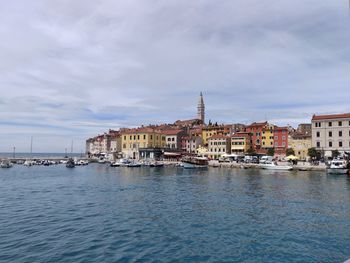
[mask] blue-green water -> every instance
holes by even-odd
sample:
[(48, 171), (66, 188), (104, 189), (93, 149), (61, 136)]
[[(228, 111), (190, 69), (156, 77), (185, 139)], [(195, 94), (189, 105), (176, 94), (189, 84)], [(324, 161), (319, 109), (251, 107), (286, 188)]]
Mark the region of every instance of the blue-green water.
[(178, 168), (114, 168), (99, 164), (90, 165), (67, 170), (66, 166), (32, 167), (16, 166), (10, 169), (0, 169), (0, 262), (201, 262), (342, 262), (350, 257), (350, 180), (345, 176), (327, 176), (321, 172), (278, 172), (213, 168), (206, 171), (191, 171)]

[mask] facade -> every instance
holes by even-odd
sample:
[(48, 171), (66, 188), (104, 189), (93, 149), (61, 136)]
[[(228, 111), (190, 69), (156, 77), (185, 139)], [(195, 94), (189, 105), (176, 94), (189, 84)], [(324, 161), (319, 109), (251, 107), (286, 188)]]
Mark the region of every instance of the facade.
[(181, 138), (184, 134), (185, 133), (181, 130), (165, 130), (161, 132), (165, 137), (165, 147), (172, 150), (177, 149), (175, 150), (181, 149)]
[(308, 160), (309, 156), (308, 155), (308, 149), (312, 147), (312, 140), (311, 135), (298, 134), (294, 134), (290, 136), (288, 144), (289, 144), (289, 148), (292, 148), (294, 151), (296, 158), (297, 156), (299, 160)]
[(319, 150), (323, 152), (325, 156), (330, 157), (332, 156), (332, 151), (337, 150), (342, 154), (345, 152), (350, 151), (350, 113), (346, 114), (322, 115), (314, 115), (312, 118), (312, 146)]
[(142, 128), (131, 129), (121, 132), (122, 150), (123, 156), (127, 158), (140, 159), (140, 149), (145, 148), (164, 148), (166, 144), (164, 135), (154, 129), (141, 127)]
[(274, 148), (274, 125), (267, 124), (262, 130), (262, 144), (261, 146), (262, 148), (267, 150), (271, 148)]
[(208, 145), (208, 139), (213, 136), (216, 135), (223, 135), (228, 136), (231, 134), (232, 126), (230, 125), (209, 125), (207, 126), (202, 128), (202, 134), (201, 134), (203, 142), (203, 145), (206, 146)]
[(208, 139), (208, 153), (209, 157), (213, 159), (217, 159), (221, 157), (224, 154), (230, 153), (231, 147), (231, 141), (229, 136), (221, 135), (217, 135), (219, 134), (215, 135), (214, 135)]
[(252, 147), (251, 142), (251, 134), (246, 132), (238, 132), (231, 136), (231, 153), (234, 154), (244, 154), (248, 152)]
[(273, 133), (274, 135), (274, 145), (275, 155), (280, 156), (284, 156), (286, 155), (286, 151), (288, 148), (288, 127), (274, 127)]
[(266, 153), (266, 151), (262, 146), (262, 142), (263, 132), (268, 124), (267, 122), (257, 123), (255, 122), (248, 126), (246, 126), (246, 132), (250, 133), (251, 134), (252, 148), (255, 152), (260, 153)]
[(180, 140), (182, 141), (181, 146), (182, 144), (182, 150), (186, 152), (191, 154), (195, 154), (196, 153), (198, 148), (202, 145), (202, 138), (198, 136), (185, 136)]

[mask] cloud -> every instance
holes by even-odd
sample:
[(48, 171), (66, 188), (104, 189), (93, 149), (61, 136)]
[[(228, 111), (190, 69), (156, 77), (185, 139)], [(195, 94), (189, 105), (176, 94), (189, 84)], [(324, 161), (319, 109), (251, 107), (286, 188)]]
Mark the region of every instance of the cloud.
[(10, 151), (14, 145), (20, 151), (27, 151), (26, 142), (30, 136), (35, 136), (37, 143), (37, 151), (63, 151), (62, 147), (74, 139), (77, 149), (84, 149), (84, 139), (108, 129), (152, 123), (172, 122), (178, 119), (194, 117), (199, 91), (204, 91), (208, 119), (224, 122), (248, 122), (268, 119), (279, 124), (293, 124), (308, 121), (313, 113), (349, 112), (350, 56), (350, 31), (347, 1), (258, 0), (186, 1), (132, 0), (128, 1), (38, 0), (27, 2), (15, 0), (2, 5), (0, 12), (0, 92), (0, 151)]

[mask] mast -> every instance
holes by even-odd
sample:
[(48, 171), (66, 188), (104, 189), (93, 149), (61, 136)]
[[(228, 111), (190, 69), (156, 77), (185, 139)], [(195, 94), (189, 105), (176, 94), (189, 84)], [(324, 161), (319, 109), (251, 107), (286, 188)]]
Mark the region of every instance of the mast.
[(73, 155), (73, 139), (71, 142), (71, 155)]
[(30, 149), (30, 154), (32, 154), (33, 144), (33, 136), (31, 136), (31, 140)]

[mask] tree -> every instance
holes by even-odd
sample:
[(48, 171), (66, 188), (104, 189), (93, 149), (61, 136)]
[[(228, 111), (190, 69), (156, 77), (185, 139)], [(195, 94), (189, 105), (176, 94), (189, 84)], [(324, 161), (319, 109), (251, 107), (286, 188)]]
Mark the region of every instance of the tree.
[(308, 151), (308, 156), (312, 159), (314, 159), (319, 160), (321, 157), (321, 152), (317, 150), (315, 149), (317, 148), (311, 147), (313, 148), (309, 148)]
[(293, 155), (295, 155), (295, 153), (293, 149), (292, 148), (288, 148), (286, 151), (286, 155), (288, 156)]
[(256, 153), (254, 149), (251, 148), (247, 150), (247, 154), (250, 155), (255, 155)]
[(267, 155), (270, 156), (274, 156), (275, 152), (274, 148), (269, 148), (267, 152)]
[(339, 157), (340, 153), (337, 149), (335, 150), (333, 150), (332, 153), (332, 158), (335, 158)]

